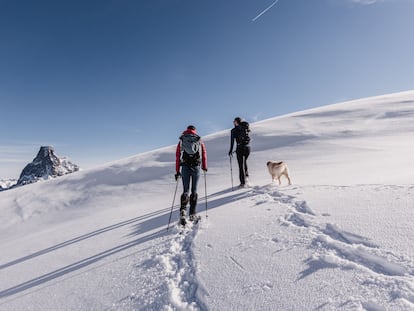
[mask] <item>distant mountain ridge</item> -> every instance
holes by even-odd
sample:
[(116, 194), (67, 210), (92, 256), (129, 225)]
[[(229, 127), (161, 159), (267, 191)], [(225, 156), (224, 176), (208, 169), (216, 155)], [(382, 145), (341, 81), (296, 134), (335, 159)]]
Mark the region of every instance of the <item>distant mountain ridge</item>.
[(15, 179), (1, 179), (0, 182), (0, 191), (5, 190), (11, 187), (16, 184), (17, 180)]
[(79, 170), (79, 166), (71, 162), (65, 158), (61, 158), (56, 155), (53, 147), (49, 146), (42, 146), (39, 151), (37, 155), (31, 163), (27, 164), (20, 175), (16, 185), (19, 186), (32, 183), (42, 179), (47, 179), (65, 175), (75, 172)]

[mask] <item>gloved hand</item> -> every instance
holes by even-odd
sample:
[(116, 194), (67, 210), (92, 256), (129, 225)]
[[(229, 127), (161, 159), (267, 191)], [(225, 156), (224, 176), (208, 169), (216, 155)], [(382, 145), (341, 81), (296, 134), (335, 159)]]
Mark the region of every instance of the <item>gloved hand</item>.
[(232, 157), (233, 153), (232, 151), (229, 151), (228, 155), (231, 157)]
[(177, 172), (174, 176), (176, 181), (181, 177), (181, 173), (179, 172)]
[(207, 172), (207, 168), (203, 168), (201, 169), (205, 172)]

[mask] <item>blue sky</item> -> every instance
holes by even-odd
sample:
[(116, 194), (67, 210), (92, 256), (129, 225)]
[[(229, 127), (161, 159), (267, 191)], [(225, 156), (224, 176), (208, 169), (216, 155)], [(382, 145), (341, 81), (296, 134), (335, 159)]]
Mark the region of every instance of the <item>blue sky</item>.
[(273, 0), (154, 0), (44, 1), (0, 0), (0, 178), (17, 177), (24, 165), (33, 159), (41, 145), (53, 145), (60, 156), (66, 156), (85, 169), (113, 160), (176, 143), (179, 135), (188, 124), (194, 124), (202, 136), (231, 127), (233, 118), (238, 115), (252, 122), (291, 112), (357, 98), (414, 89), (414, 43), (412, 39), (414, 26), (414, 0), (357, 1), (353, 0), (280, 0), (267, 11)]

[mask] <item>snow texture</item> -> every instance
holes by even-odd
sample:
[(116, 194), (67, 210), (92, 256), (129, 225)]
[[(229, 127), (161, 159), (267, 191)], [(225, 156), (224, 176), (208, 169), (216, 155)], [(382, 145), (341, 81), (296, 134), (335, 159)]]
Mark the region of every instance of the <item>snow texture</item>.
[[(202, 218), (200, 222), (183, 230), (178, 224), (178, 202), (182, 187), (179, 182), (177, 196), (172, 198), (177, 185), (174, 179), (175, 142), (170, 146), (62, 177), (0, 192), (0, 310), (297, 310), (414, 310), (414, 189), (412, 168), (414, 164), (414, 91), (347, 102), (295, 113), (251, 124), (252, 134), (252, 153), (249, 159), (250, 187), (232, 190), (228, 155), (229, 130), (204, 137), (209, 159), (209, 172), (200, 179), (197, 212)], [(272, 183), (266, 165), (269, 160), (284, 161), (289, 165), (293, 185)], [(172, 210), (172, 221), (168, 231), (167, 224)]]
[(1, 179), (0, 182), (0, 191), (5, 190), (6, 190), (11, 187), (17, 183), (17, 180), (13, 179)]

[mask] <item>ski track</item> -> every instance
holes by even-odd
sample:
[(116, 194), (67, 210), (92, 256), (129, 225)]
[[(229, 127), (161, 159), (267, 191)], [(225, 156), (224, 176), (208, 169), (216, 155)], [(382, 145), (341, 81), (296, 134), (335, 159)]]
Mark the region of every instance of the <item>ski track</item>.
[[(345, 231), (335, 224), (323, 222), (323, 215), (319, 215), (304, 201), (286, 193), (272, 184), (264, 186), (252, 186), (240, 198), (251, 200), (254, 208), (270, 203), (285, 207), (285, 215), (276, 220), (280, 225), (300, 229), (301, 235), (300, 240), (292, 243), (304, 243), (313, 253), (304, 263), (308, 267), (298, 274), (298, 281), (321, 269), (327, 268), (356, 271), (358, 281), (369, 292), (375, 291), (385, 293), (394, 304), (399, 306), (399, 310), (414, 310), (414, 263), (411, 258), (406, 258), (384, 249), (369, 239), (354, 233)], [(184, 230), (177, 225), (162, 237), (162, 242), (154, 246), (151, 255), (140, 266), (137, 273), (150, 275), (138, 291), (119, 301), (107, 310), (210, 310), (204, 298), (209, 295), (207, 291), (198, 279), (199, 263), (194, 254), (194, 240), (203, 223), (201, 221), (195, 225)], [(372, 301), (366, 301), (365, 297), (356, 295), (336, 306), (341, 309), (374, 310), (386, 310), (379, 305)], [(292, 241), (286, 241), (254, 232), (249, 240), (259, 240), (263, 243), (275, 243), (282, 248), (274, 252), (288, 248)], [(247, 270), (236, 257), (228, 254), (226, 259), (243, 273)], [(272, 283), (260, 285), (260, 291), (272, 287)], [(333, 305), (329, 302), (316, 308), (320, 310)], [(242, 290), (254, 290), (254, 287)], [(245, 244), (237, 247), (247, 247)], [(210, 243), (208, 247), (213, 247)]]
[(146, 274), (150, 276), (143, 283), (136, 292), (120, 300), (107, 310), (174, 310), (186, 310), (191, 311), (208, 309), (203, 302), (203, 298), (206, 294), (204, 288), (198, 281), (196, 276), (198, 267), (193, 251), (193, 242), (201, 224), (201, 219), (197, 224), (193, 225), (190, 221), (185, 229), (178, 224), (167, 232), (159, 245), (155, 246), (150, 257), (141, 264), (137, 273), (141, 276)]
[(167, 286), (170, 297), (170, 304), (164, 307), (168, 310), (202, 310), (206, 309), (202, 301), (202, 297), (198, 296), (201, 286), (198, 281), (196, 276), (197, 270), (197, 266), (192, 245), (199, 228), (200, 222), (194, 225), (190, 222), (186, 225), (190, 227), (184, 229), (178, 228), (179, 232), (174, 237), (171, 241), (170, 246), (164, 254), (159, 255), (157, 259), (162, 263), (167, 277)]

